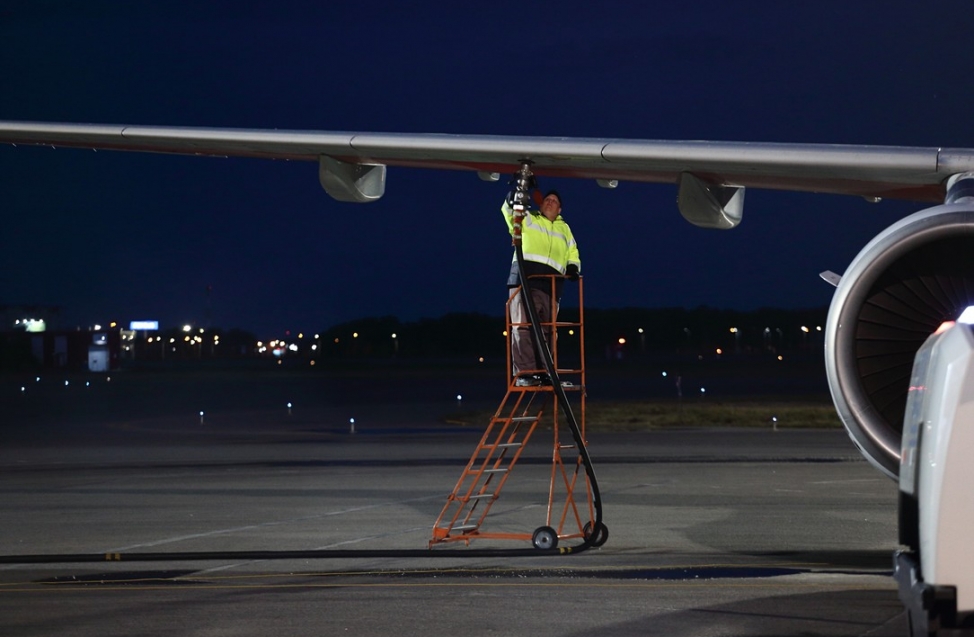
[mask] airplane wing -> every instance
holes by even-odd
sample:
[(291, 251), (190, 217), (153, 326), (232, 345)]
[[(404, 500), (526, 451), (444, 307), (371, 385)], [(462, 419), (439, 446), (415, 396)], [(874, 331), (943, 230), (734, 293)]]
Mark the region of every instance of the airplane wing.
[(348, 132), (55, 123), (0, 121), (0, 143), (41, 145), (229, 157), (248, 157), (319, 162), (319, 175), (325, 190), (338, 200), (363, 202), (378, 199), (385, 191), (386, 166), (396, 166), (475, 171), (488, 181), (516, 171), (524, 160), (529, 160), (536, 175), (592, 179), (609, 188), (621, 181), (672, 183), (680, 185), (680, 209), (691, 222), (708, 227), (735, 227), (740, 220), (744, 187), (749, 187), (929, 201), (944, 201), (945, 181), (953, 174), (974, 171), (974, 149), (958, 149), (875, 146), (506, 136)]

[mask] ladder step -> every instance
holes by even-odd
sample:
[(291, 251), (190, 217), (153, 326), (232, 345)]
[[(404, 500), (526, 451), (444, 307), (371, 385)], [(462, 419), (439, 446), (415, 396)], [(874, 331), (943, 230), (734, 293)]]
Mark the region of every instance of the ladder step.
[(473, 530), (478, 528), (478, 525), (474, 524), (464, 524), (462, 525), (458, 525), (450, 528), (450, 531), (460, 531)]
[(532, 421), (537, 420), (538, 416), (522, 416), (518, 417), (514, 417), (510, 418), (511, 422), (528, 422)]
[(504, 473), (508, 471), (508, 468), (494, 468), (490, 469), (486, 469), (482, 472), (484, 473)]
[(487, 493), (483, 494), (479, 494), (468, 496), (468, 500), (481, 499), (494, 497), (494, 493)]
[(516, 443), (503, 443), (496, 445), (496, 448), (518, 448), (522, 446), (522, 443), (518, 442), (514, 442)]

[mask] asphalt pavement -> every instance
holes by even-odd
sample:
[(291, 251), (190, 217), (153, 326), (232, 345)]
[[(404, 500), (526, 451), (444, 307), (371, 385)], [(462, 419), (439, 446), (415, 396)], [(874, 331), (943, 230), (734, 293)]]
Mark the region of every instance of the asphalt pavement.
[[(534, 554), (529, 540), (478, 540), (427, 548), (433, 524), (482, 433), (482, 426), (453, 424), (442, 415), (491, 397), (394, 390), (394, 380), (348, 379), (336, 394), (335, 379), (269, 381), (199, 375), (119, 376), (40, 379), (30, 386), (21, 377), (0, 383), (4, 420), (0, 453), (0, 635), (425, 635), (436, 634), (575, 635), (908, 635), (907, 623), (890, 573), (896, 542), (896, 485), (861, 459), (844, 431), (701, 428), (588, 435), (610, 536), (602, 547), (565, 555)], [(539, 430), (484, 524), (484, 529), (527, 533), (545, 523), (552, 432)], [(286, 559), (257, 559), (254, 553), (292, 551)], [(486, 549), (527, 549), (516, 555), (484, 555)], [(104, 562), (57, 561), (78, 556), (105, 556)]]

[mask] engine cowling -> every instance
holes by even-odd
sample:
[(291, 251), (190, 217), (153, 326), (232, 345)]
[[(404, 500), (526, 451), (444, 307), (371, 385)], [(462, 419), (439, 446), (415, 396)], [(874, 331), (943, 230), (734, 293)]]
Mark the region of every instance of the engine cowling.
[(849, 434), (863, 455), (881, 471), (894, 479), (899, 473), (901, 435), (913, 360), (921, 344), (945, 321), (955, 320), (967, 305), (974, 305), (974, 203), (936, 206), (905, 218), (880, 233), (854, 258), (838, 285), (829, 310), (825, 341), (826, 370), (833, 402)]

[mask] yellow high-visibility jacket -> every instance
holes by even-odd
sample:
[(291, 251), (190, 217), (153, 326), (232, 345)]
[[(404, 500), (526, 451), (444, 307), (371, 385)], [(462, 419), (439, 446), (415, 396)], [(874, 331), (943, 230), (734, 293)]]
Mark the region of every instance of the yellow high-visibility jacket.
[[(522, 251), (528, 276), (535, 274), (565, 274), (568, 265), (573, 264), (581, 271), (581, 266), (578, 248), (569, 226), (560, 214), (554, 221), (549, 221), (540, 211), (529, 210), (522, 222)], [(501, 209), (510, 232), (513, 236), (513, 208), (505, 201)], [(509, 287), (521, 284), (517, 279), (516, 257), (512, 263), (511, 276), (508, 281)]]

